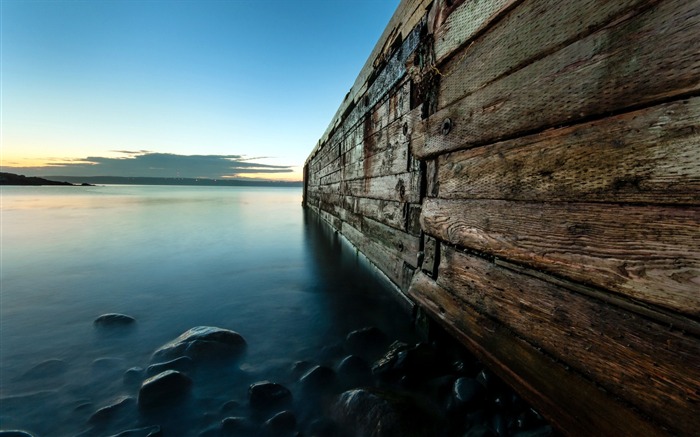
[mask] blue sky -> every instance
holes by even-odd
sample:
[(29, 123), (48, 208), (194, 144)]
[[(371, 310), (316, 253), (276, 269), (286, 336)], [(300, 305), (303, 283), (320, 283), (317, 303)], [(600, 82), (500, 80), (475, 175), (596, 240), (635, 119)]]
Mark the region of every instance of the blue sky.
[(58, 1), (2, 0), (2, 170), (26, 174), (47, 175), (75, 174), (98, 175), (139, 162), (133, 167), (148, 172), (143, 162), (152, 162), (162, 176), (177, 173), (165, 163), (178, 162), (181, 177), (188, 158), (201, 162), (203, 156), (220, 162), (215, 172), (192, 177), (246, 176), (279, 179), (300, 179), (301, 166), (327, 126), (398, 5), (399, 0), (226, 0), (212, 1), (128, 0)]

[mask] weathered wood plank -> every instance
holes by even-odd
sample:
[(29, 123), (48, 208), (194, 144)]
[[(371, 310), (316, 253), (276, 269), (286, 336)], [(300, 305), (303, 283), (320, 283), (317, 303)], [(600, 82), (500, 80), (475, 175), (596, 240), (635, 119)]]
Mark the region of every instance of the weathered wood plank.
[(404, 262), (402, 258), (384, 246), (375, 242), (365, 234), (348, 223), (343, 223), (341, 233), (390, 279), (393, 282), (404, 291), (408, 290), (406, 284), (411, 280), (405, 276), (411, 271), (404, 268)]
[[(604, 28), (475, 91), (467, 96), (455, 95), (450, 100), (460, 99), (426, 119), (426, 142), (413, 148), (415, 156), (423, 158), (439, 153), (488, 143), (563, 124), (570, 124), (574, 121), (638, 107), (700, 90), (700, 50), (700, 15), (697, 1), (683, 0), (668, 0), (616, 24)], [(474, 82), (477, 71), (462, 68), (453, 78), (463, 83)], [(440, 95), (449, 95), (445, 79), (441, 83)]]
[(580, 203), (562, 204), (476, 200), (460, 201), (436, 199), (425, 199), (420, 222), (425, 232), (449, 242), (525, 264), (581, 282), (621, 293), (639, 300), (695, 316), (700, 315), (700, 209), (689, 207), (645, 207), (624, 205)]
[(521, 0), (473, 0), (464, 2), (455, 8), (449, 6), (443, 1), (435, 7), (435, 19), (430, 23), (433, 29), (436, 64), (440, 64), (450, 54), (467, 43), (475, 36), (488, 27), (508, 9), (521, 2)]
[(387, 147), (383, 151), (365, 157), (364, 159), (345, 165), (343, 169), (343, 180), (349, 180), (376, 177), (405, 173), (408, 169), (410, 150), (408, 143), (401, 144), (397, 143), (392, 147)]
[(364, 234), (375, 242), (385, 247), (402, 259), (407, 264), (414, 268), (417, 268), (417, 257), (420, 247), (420, 238), (409, 234), (402, 230), (398, 230), (368, 218), (363, 217), (361, 220), (361, 230)]
[(700, 416), (695, 413), (693, 406), (700, 401), (700, 361), (700, 340), (634, 314), (564, 289), (536, 278), (509, 271), (483, 259), (467, 255), (447, 247), (442, 250), (437, 283), (480, 312), (501, 322), (520, 336), (598, 382), (608, 391), (626, 400), (653, 417), (658, 415), (658, 405), (664, 405), (663, 417), (655, 417), (670, 428), (685, 434), (700, 428)]
[(545, 415), (556, 427), (570, 435), (620, 436), (654, 436), (667, 434), (602, 391), (593, 383), (552, 360), (526, 341), (518, 338), (507, 328), (475, 310), (421, 272), (414, 275), (408, 294), (477, 355), (481, 359), (491, 366), (497, 374), (520, 393), (522, 397)]
[(492, 145), (441, 155), (437, 158), (439, 197), (448, 198), (499, 199), (538, 201), (571, 201), (700, 204), (700, 97), (686, 100), (669, 103), (567, 128), (556, 129)]
[(379, 222), (400, 230), (404, 229), (406, 220), (405, 213), (404, 203), (396, 201), (383, 200), (364, 198), (352, 198), (354, 201), (353, 211), (360, 215), (371, 218)]
[[(659, 0), (579, 0), (575, 2), (563, 2), (555, 0), (525, 0), (470, 47), (451, 62), (440, 67), (443, 86), (439, 102), (441, 108), (499, 78), (509, 74), (532, 62), (587, 36), (627, 14), (637, 14)], [(477, 2), (468, 2), (453, 13), (445, 24), (448, 33), (453, 33), (452, 27), (448, 27), (450, 21), (456, 21), (468, 30), (472, 26), (483, 26), (482, 22), (492, 13), (500, 13), (497, 9), (501, 6), (509, 8), (512, 2), (501, 0), (495, 4), (482, 5)], [(437, 57), (441, 57), (438, 53), (448, 54), (456, 46), (449, 44), (443, 48), (440, 29), (436, 33), (435, 49)], [(463, 75), (469, 70), (470, 81), (462, 81)]]
[(419, 203), (420, 174), (415, 172), (409, 172), (401, 174), (346, 181), (341, 182), (343, 193), (357, 197), (363, 197), (404, 202), (415, 203)]

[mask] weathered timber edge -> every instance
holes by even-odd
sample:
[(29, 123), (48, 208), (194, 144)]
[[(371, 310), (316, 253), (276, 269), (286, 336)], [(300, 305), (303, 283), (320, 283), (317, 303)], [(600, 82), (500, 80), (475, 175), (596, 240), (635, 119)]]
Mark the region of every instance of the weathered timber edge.
[(566, 435), (695, 435), (700, 426), (700, 194), (700, 11), (696, 0), (584, 0), (569, 3), (552, 0), (403, 0), (305, 166), (304, 203), (368, 258), (411, 301), (460, 340)]

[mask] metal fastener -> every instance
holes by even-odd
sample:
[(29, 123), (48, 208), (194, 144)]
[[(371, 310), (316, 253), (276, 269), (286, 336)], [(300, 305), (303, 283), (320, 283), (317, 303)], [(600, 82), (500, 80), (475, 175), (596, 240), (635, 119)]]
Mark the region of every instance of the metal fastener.
[(442, 123), (442, 125), (441, 130), (443, 135), (445, 135), (449, 134), (452, 128), (452, 121), (450, 118), (446, 118)]

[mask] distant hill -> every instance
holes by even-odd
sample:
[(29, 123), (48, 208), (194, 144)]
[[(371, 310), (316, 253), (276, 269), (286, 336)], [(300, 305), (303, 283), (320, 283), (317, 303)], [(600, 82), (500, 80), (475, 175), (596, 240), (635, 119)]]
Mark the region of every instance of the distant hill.
[(14, 185), (31, 186), (54, 185), (73, 186), (74, 184), (69, 182), (50, 180), (38, 177), (29, 177), (12, 173), (0, 172), (0, 185)]
[(78, 177), (76, 176), (46, 176), (47, 178), (60, 179), (75, 183), (106, 184), (147, 185), (177, 185), (200, 186), (249, 186), (272, 187), (302, 187), (304, 182), (265, 181), (261, 180), (222, 179), (190, 178), (166, 178), (144, 177), (127, 177), (105, 176)]

